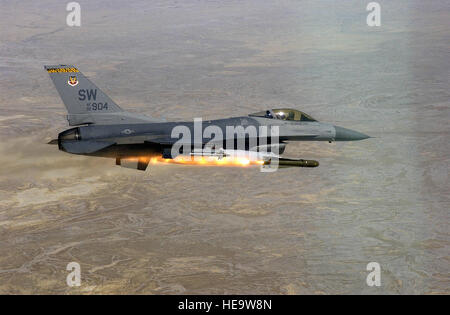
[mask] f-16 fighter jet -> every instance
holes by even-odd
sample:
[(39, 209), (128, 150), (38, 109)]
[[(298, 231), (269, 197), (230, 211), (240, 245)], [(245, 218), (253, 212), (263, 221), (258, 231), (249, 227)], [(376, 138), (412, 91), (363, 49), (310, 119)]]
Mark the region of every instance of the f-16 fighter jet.
[(171, 122), (125, 111), (87, 78), (73, 65), (50, 65), (44, 67), (50, 76), (68, 112), (67, 119), (70, 126), (77, 126), (59, 133), (57, 140), (53, 140), (49, 143), (57, 144), (60, 150), (74, 154), (114, 158), (117, 165), (144, 171), (152, 159), (159, 159), (167, 161), (184, 161), (200, 159), (223, 161), (230, 159), (245, 160), (244, 164), (258, 164), (264, 167), (315, 167), (319, 165), (318, 161), (310, 160), (281, 158), (287, 143), (293, 141), (352, 141), (366, 139), (370, 137), (360, 132), (317, 121), (309, 115), (298, 110), (286, 108), (269, 109), (243, 116), (214, 120), (203, 121), (196, 119), (190, 122)]

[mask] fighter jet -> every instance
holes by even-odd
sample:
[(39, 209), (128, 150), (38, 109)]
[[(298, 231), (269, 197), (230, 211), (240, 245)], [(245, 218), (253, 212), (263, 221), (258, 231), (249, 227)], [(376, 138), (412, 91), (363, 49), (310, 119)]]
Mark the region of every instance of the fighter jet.
[(282, 158), (287, 143), (293, 141), (352, 141), (366, 139), (370, 137), (359, 132), (319, 121), (299, 110), (287, 108), (269, 109), (243, 116), (214, 120), (202, 121), (198, 119), (188, 122), (171, 122), (125, 111), (87, 78), (73, 65), (48, 65), (44, 66), (55, 86), (68, 112), (67, 119), (70, 126), (77, 126), (59, 133), (58, 138), (49, 142), (58, 145), (60, 150), (74, 154), (113, 158), (117, 165), (144, 171), (153, 157), (169, 160), (177, 159), (181, 157), (194, 158), (201, 156), (220, 160), (229, 157), (244, 158), (252, 162), (256, 161), (264, 167), (270, 167), (276, 163), (276, 167), (315, 167), (319, 165), (318, 161), (311, 160)]

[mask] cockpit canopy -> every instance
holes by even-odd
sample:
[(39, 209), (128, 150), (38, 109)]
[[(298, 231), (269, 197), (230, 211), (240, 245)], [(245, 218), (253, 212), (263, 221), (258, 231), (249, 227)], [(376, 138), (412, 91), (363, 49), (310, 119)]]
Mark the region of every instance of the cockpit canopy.
[(291, 121), (307, 121), (311, 122), (318, 121), (306, 113), (293, 109), (289, 109), (283, 108), (281, 109), (275, 109), (263, 111), (255, 113), (249, 114), (249, 116), (269, 118), (270, 119), (277, 119)]

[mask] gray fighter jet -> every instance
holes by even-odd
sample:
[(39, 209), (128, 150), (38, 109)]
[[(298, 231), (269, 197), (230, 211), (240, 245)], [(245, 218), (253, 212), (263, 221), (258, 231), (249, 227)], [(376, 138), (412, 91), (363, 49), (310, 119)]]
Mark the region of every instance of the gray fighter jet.
[(51, 140), (51, 144), (58, 144), (60, 150), (74, 154), (114, 158), (117, 165), (145, 171), (151, 158), (155, 156), (166, 159), (176, 159), (183, 156), (191, 157), (202, 156), (220, 159), (230, 156), (244, 157), (251, 161), (259, 161), (264, 166), (270, 167), (276, 159), (277, 166), (286, 167), (294, 166), (303, 167), (317, 167), (319, 162), (311, 160), (280, 158), (288, 141), (350, 141), (366, 139), (370, 137), (359, 132), (318, 121), (307, 114), (297, 110), (288, 108), (270, 109), (244, 116), (216, 120), (184, 122), (171, 122), (125, 111), (87, 78), (76, 67), (69, 65), (43, 66), (50, 76), (68, 112), (67, 119), (70, 126), (78, 126), (59, 133), (57, 140)]

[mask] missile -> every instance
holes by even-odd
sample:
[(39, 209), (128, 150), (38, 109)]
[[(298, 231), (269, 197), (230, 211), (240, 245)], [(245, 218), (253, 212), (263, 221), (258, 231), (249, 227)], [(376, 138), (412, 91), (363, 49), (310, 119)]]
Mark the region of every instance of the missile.
[(194, 151), (189, 154), (189, 156), (193, 156), (210, 157), (215, 157), (219, 159), (219, 160), (223, 158), (228, 156), (229, 155), (223, 152), (224, 151), (213, 152), (205, 153), (201, 151), (199, 152)]
[[(319, 166), (319, 162), (314, 160), (310, 160), (298, 159), (300, 160), (291, 159), (279, 158), (278, 162), (278, 166), (283, 167), (317, 167)], [(266, 161), (265, 160), (263, 165), (273, 165), (277, 163), (275, 162), (274, 162), (270, 159)]]

